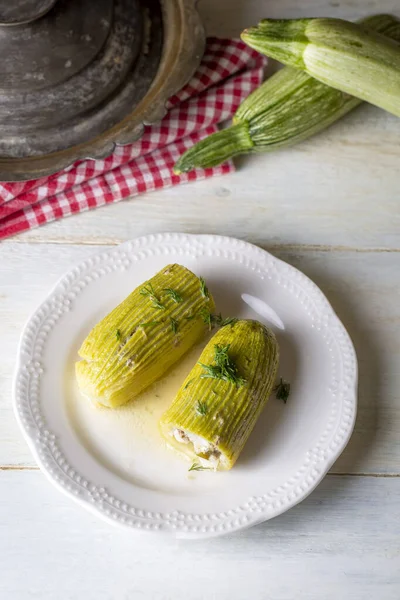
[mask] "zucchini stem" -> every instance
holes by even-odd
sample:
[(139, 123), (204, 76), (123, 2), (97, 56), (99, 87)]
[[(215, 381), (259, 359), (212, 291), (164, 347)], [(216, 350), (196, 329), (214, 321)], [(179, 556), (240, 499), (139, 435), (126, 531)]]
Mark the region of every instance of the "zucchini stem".
[(213, 167), (222, 163), (236, 155), (250, 151), (254, 145), (249, 133), (249, 126), (247, 122), (242, 122), (211, 135), (198, 143), (186, 152), (177, 162), (174, 167), (174, 173), (178, 175), (199, 167), (204, 168)]

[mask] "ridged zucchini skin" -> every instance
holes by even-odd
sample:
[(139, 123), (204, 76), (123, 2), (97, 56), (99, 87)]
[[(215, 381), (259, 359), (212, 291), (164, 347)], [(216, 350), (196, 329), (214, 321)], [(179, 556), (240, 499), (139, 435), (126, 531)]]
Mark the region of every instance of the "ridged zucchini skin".
[[(167, 443), (194, 460), (202, 455), (196, 455), (192, 444), (182, 444), (174, 440), (171, 434), (175, 428), (201, 437), (214, 446), (223, 455), (217, 469), (230, 469), (234, 465), (244, 446), (274, 386), (279, 360), (279, 350), (276, 338), (272, 331), (257, 321), (249, 320), (239, 320), (235, 324), (222, 327), (211, 339), (202, 353), (198, 363), (194, 366), (179, 390), (172, 404), (160, 419), (160, 430)], [(201, 378), (205, 371), (201, 364), (213, 364), (216, 345), (225, 346), (229, 345), (229, 356), (237, 366), (238, 374), (246, 380), (244, 384), (238, 386), (233, 383), (219, 379)], [(202, 409), (199, 413), (199, 400)]]
[[(80, 390), (95, 402), (108, 407), (117, 407), (129, 401), (158, 379), (184, 355), (192, 346), (203, 338), (207, 329), (201, 314), (202, 309), (212, 312), (216, 309), (211, 293), (203, 294), (201, 280), (188, 269), (178, 264), (172, 264), (164, 268), (153, 277), (138, 287), (122, 302), (93, 328), (82, 344), (78, 355), (83, 359), (76, 363), (76, 376)], [(158, 308), (150, 296), (142, 290), (153, 291), (162, 308)], [(173, 289), (180, 295), (181, 301), (175, 301), (167, 291)]]
[[(291, 146), (307, 139), (325, 129), (362, 103), (360, 99), (324, 84), (299, 69), (287, 66), (270, 77), (256, 90), (245, 99), (238, 109), (234, 117), (232, 126), (209, 136), (199, 142), (183, 154), (176, 163), (174, 170), (177, 174), (197, 168), (207, 168), (216, 166), (237, 155), (245, 153), (268, 152)], [(363, 26), (382, 34), (400, 43), (400, 21), (389, 15), (376, 15), (362, 20)]]
[(362, 25), (338, 19), (322, 18), (312, 19), (280, 20), (262, 20), (257, 27), (252, 27), (244, 31), (240, 36), (247, 45), (285, 64), (302, 70), (322, 83), (373, 104), (400, 117), (400, 45)]

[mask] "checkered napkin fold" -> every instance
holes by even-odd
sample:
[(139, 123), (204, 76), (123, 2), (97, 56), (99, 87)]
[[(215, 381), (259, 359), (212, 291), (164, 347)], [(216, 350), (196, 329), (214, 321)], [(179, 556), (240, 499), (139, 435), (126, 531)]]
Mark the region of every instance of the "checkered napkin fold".
[(245, 97), (261, 84), (266, 59), (239, 40), (208, 38), (204, 56), (198, 70), (188, 84), (168, 101), (168, 112), (160, 124), (147, 126), (141, 139), (130, 145), (118, 146), (110, 156), (102, 160), (83, 160), (62, 171), (47, 177), (25, 182), (0, 183), (0, 240), (67, 216), (128, 198), (144, 192), (231, 172), (235, 169), (231, 161), (215, 168), (201, 169), (177, 176), (173, 172), (173, 165), (181, 154), (195, 143), (206, 136), (217, 131), (217, 124), (231, 117)]

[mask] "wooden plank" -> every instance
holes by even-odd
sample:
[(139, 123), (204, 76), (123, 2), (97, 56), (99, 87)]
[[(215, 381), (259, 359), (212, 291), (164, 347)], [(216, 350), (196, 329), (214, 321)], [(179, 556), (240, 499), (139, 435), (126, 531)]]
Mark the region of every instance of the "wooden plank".
[[(356, 430), (346, 451), (336, 464), (333, 470), (340, 473), (399, 473), (400, 457), (400, 373), (398, 367), (400, 360), (400, 309), (398, 301), (400, 290), (399, 254), (391, 252), (372, 253), (344, 252), (333, 253), (313, 250), (290, 251), (276, 248), (273, 253), (304, 271), (324, 290), (354, 340), (360, 363), (360, 406)], [(24, 322), (60, 276), (75, 264), (104, 247), (24, 244), (3, 243), (1, 248), (2, 262), (0, 313), (0, 426), (1, 465), (34, 465), (33, 461), (16, 425), (12, 410), (10, 389), (18, 339)]]
[(136, 599), (173, 600), (184, 598), (188, 600), (223, 599), (242, 600), (246, 598), (285, 600), (335, 600), (339, 598), (397, 600), (400, 587), (400, 478), (329, 477), (300, 505), (274, 520), (229, 537), (195, 542), (178, 541), (121, 530), (104, 523), (73, 503), (48, 484), (39, 472), (0, 473), (0, 554), (2, 558), (2, 576), (0, 580), (0, 597), (15, 600), (71, 600), (79, 597), (88, 600)]

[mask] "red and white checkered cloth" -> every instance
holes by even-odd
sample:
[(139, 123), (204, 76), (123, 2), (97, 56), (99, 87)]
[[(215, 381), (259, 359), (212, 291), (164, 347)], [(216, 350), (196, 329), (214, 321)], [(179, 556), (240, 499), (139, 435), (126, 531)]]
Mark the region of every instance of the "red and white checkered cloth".
[(231, 161), (215, 168), (201, 169), (177, 176), (173, 172), (173, 165), (181, 154), (199, 140), (217, 130), (217, 124), (231, 117), (245, 97), (261, 84), (266, 59), (239, 40), (209, 38), (203, 59), (196, 73), (187, 85), (167, 103), (168, 113), (159, 124), (146, 127), (142, 138), (133, 144), (117, 147), (111, 155), (103, 160), (83, 160), (62, 171), (45, 178), (24, 182), (0, 183), (0, 240), (63, 217), (134, 196), (144, 192), (231, 172), (235, 169)]

